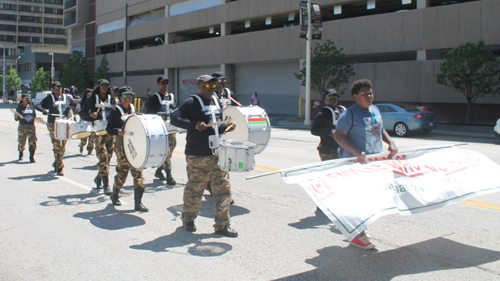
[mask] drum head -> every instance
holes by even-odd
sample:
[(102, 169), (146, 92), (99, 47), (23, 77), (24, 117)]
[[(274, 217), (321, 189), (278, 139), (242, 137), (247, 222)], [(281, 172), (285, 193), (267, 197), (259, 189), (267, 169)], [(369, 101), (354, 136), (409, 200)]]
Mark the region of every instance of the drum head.
[(236, 126), (234, 130), (230, 132), (225, 132), (225, 139), (240, 140), (249, 140), (249, 129), (247, 120), (244, 114), (236, 107), (226, 107), (223, 111), (223, 119), (228, 118), (234, 120), (231, 122), (236, 122)]
[(81, 139), (89, 137), (91, 134), (91, 132), (82, 132), (74, 134), (70, 137), (73, 139)]
[(130, 116), (125, 122), (124, 129), (125, 133), (123, 137), (123, 143), (124, 153), (127, 160), (132, 167), (141, 167), (146, 159), (148, 152), (149, 147), (147, 141), (146, 132), (144, 127), (140, 119), (136, 116)]

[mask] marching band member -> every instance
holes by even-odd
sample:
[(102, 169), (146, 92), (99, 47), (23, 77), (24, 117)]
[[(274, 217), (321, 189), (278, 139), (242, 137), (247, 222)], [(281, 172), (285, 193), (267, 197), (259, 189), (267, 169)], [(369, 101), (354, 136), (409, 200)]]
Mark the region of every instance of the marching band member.
[[(115, 103), (114, 93), (109, 86), (109, 81), (105, 79), (100, 79), (98, 82), (98, 86), (93, 90), (92, 95), (87, 100), (79, 113), (81, 119), (87, 121), (106, 120), (106, 114)], [(98, 159), (98, 174), (94, 180), (97, 189), (103, 188), (104, 194), (108, 195), (112, 194), (109, 188), (109, 162), (112, 156), (114, 146), (113, 138), (107, 134), (101, 136), (97, 136), (95, 145), (96, 149), (96, 155)], [(98, 110), (100, 106), (102, 109)]]
[(131, 87), (125, 86), (119, 88), (119, 104), (112, 108), (108, 118), (107, 128), (106, 129), (109, 136), (114, 136), (115, 146), (115, 151), (117, 158), (116, 173), (114, 180), (113, 191), (110, 197), (113, 205), (121, 205), (119, 198), (119, 192), (125, 183), (129, 170), (130, 170), (134, 180), (134, 194), (135, 210), (144, 212), (148, 212), (148, 209), (141, 202), (145, 188), (143, 184), (144, 180), (142, 170), (130, 167), (125, 157), (123, 144), (124, 126), (124, 121), (128, 115), (134, 114), (135, 112), (132, 102), (135, 95)]
[(36, 116), (36, 112), (34, 111), (34, 107), (30, 99), (30, 94), (23, 94), (21, 101), (17, 107), (16, 112), (20, 114), (24, 118), (22, 118), (15, 114), (15, 120), (19, 122), (18, 131), (18, 140), (19, 160), (23, 160), (23, 155), (27, 139), (29, 140), (30, 163), (35, 163), (34, 155), (35, 153), (37, 140), (35, 127), (34, 122)]
[[(42, 111), (44, 115), (48, 115), (47, 120), (47, 127), (49, 131), (53, 147), (55, 162), (54, 160), (53, 166), (57, 175), (64, 176), (63, 170), (64, 166), (63, 159), (62, 160), (65, 151), (66, 140), (62, 140), (56, 139), (54, 135), (56, 115), (63, 115), (67, 118), (70, 110), (70, 106), (76, 107), (77, 103), (73, 100), (62, 94), (62, 84), (58, 81), (51, 83), (52, 93), (48, 95), (42, 100), (40, 104), (35, 107), (38, 111)], [(56, 102), (61, 102), (63, 103), (59, 106)], [(61, 112), (59, 109), (61, 106)]]
[(338, 151), (339, 145), (333, 137), (336, 125), (341, 113), (345, 111), (345, 107), (338, 105), (338, 101), (339, 95), (335, 89), (326, 89), (323, 95), (323, 99), (325, 106), (315, 117), (311, 129), (311, 134), (318, 136), (320, 136), (320, 142), (317, 148), (321, 161), (335, 159), (339, 159)]
[[(159, 89), (159, 92), (151, 96), (147, 104), (146, 113), (149, 114), (158, 114), (163, 117), (166, 121), (170, 114), (176, 107), (173, 94), (166, 93), (168, 89), (169, 79), (165, 76), (161, 76), (157, 78), (157, 85)], [(169, 149), (168, 156), (162, 166), (157, 168), (154, 176), (162, 180), (166, 180), (162, 172), (162, 169), (165, 170), (167, 183), (169, 185), (173, 185), (177, 184), (171, 174), (172, 166), (171, 159), (173, 151), (177, 144), (176, 137), (176, 133), (169, 133)]]
[(219, 72), (215, 72), (211, 75), (217, 79), (215, 83), (216, 85), (214, 92), (216, 95), (220, 100), (223, 105), (224, 109), (227, 106), (231, 106), (242, 105), (237, 102), (237, 98), (235, 94), (230, 89), (225, 87), (227, 79), (222, 72), (218, 71)]
[[(360, 163), (365, 163), (366, 155), (382, 152), (384, 142), (388, 144), (388, 150), (390, 151), (389, 158), (397, 154), (398, 150), (395, 144), (383, 126), (382, 118), (379, 110), (373, 103), (374, 98), (373, 87), (371, 81), (367, 79), (362, 79), (354, 82), (351, 88), (351, 94), (357, 102), (347, 109), (339, 118), (334, 135), (335, 139), (341, 147), (339, 154), (340, 158), (356, 157)], [(364, 231), (351, 240), (349, 244), (365, 249), (374, 249), (375, 247), (368, 239)]]
[[(94, 143), (96, 140), (96, 136), (95, 132), (92, 132), (90, 136), (86, 138), (82, 138), (80, 143), (79, 145), (80, 149), (80, 153), (83, 153), (83, 148), (84, 150), (85, 145), (87, 145), (87, 149), (88, 155), (91, 155), (94, 148)], [(83, 96), (80, 101), (80, 111), (83, 106), (88, 98), (92, 95), (92, 89), (88, 88), (87, 88)]]
[(186, 145), (185, 150), (187, 166), (188, 181), (184, 190), (182, 214), (182, 219), (185, 230), (193, 232), (196, 228), (194, 221), (199, 213), (203, 193), (209, 180), (212, 184), (212, 188), (215, 213), (215, 222), (214, 227), (215, 233), (230, 237), (237, 237), (238, 233), (230, 227), (229, 215), (231, 196), (229, 173), (220, 169), (218, 165), (218, 156), (213, 155), (212, 150), (209, 145), (209, 136), (218, 133), (223, 134), (226, 128), (231, 125), (230, 130), (234, 130), (234, 124), (226, 124), (211, 126), (207, 125), (221, 120), (222, 116), (220, 101), (214, 96), (215, 81), (218, 79), (209, 75), (203, 75), (197, 78), (197, 86), (199, 94), (192, 96), (183, 102), (178, 109), (172, 115), (172, 125), (182, 128), (187, 129)]

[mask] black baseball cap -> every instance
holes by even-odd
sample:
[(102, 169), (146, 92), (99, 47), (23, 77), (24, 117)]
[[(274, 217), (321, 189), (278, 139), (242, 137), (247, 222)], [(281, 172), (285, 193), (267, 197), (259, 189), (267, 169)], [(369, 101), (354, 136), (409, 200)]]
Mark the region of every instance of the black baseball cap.
[(223, 75), (225, 74), (219, 71), (217, 72), (212, 73), (212, 76), (218, 79), (227, 79), (226, 76)]
[(110, 84), (108, 80), (106, 79), (100, 79), (99, 81), (98, 79), (98, 84), (99, 86), (103, 84), (105, 84), (109, 85)]
[(161, 83), (161, 82), (165, 81), (169, 82), (169, 80), (167, 76), (161, 76), (157, 78), (157, 84)]
[(135, 93), (134, 93), (132, 88), (129, 86), (123, 86), (118, 89), (118, 92), (120, 96), (123, 94), (128, 93), (133, 94), (135, 98)]
[(330, 89), (326, 89), (323, 94), (323, 98), (324, 100), (327, 96), (334, 95), (338, 97), (339, 97), (339, 95), (335, 89), (331, 88)]
[(51, 84), (51, 88), (60, 87), (62, 88), (62, 86), (60, 82), (59, 81), (55, 81)]
[(197, 85), (201, 84), (202, 83), (206, 83), (208, 82), (217, 80), (217, 77), (215, 77), (208, 75), (202, 75), (197, 78)]

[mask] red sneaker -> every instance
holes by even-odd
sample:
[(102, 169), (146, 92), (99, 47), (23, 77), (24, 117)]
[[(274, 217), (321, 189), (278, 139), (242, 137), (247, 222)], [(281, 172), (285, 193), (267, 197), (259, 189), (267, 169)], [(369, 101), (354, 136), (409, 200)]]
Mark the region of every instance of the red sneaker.
[(374, 247), (376, 246), (372, 244), (365, 235), (365, 234), (363, 231), (361, 234), (357, 235), (354, 239), (349, 242), (350, 244), (367, 250), (376, 248)]

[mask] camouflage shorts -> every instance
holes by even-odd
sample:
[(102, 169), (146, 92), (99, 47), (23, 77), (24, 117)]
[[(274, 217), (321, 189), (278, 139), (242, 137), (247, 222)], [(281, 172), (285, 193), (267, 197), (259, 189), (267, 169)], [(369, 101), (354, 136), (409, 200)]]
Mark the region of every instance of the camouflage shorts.
[(54, 123), (47, 123), (47, 128), (48, 128), (51, 139), (53, 145), (53, 149), (55, 161), (54, 164), (54, 168), (58, 169), (62, 169), (64, 168), (63, 157), (65, 150), (66, 140), (59, 140), (55, 138), (54, 133), (55, 128), (54, 127)]
[(114, 188), (120, 190), (123, 186), (126, 181), (129, 170), (133, 176), (134, 182), (134, 189), (144, 189), (144, 180), (142, 170), (130, 167), (125, 157), (125, 154), (123, 148), (123, 137), (115, 136), (115, 152), (117, 157), (116, 174), (114, 178)]
[(320, 143), (318, 147), (317, 147), (321, 161), (331, 160), (333, 159), (337, 159), (339, 158), (338, 149), (339, 148), (337, 148), (326, 146)]
[(18, 151), (22, 153), (25, 149), (26, 141), (28, 139), (29, 146), (29, 150), (31, 151), (35, 151), (36, 149), (36, 145), (37, 139), (36, 134), (36, 130), (34, 125), (24, 125), (20, 124), (18, 128)]
[(107, 134), (96, 137), (96, 156), (98, 159), (98, 166), (100, 176), (105, 176), (109, 175), (109, 171), (108, 162), (112, 155), (114, 147), (114, 138)]

